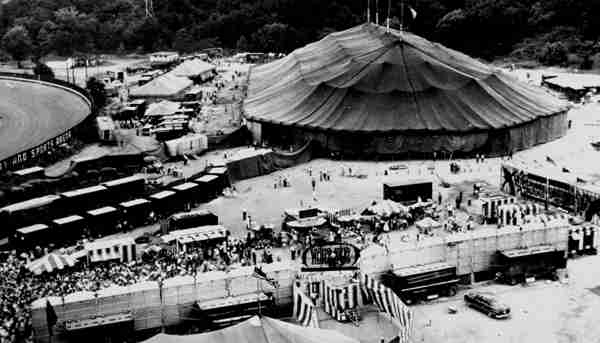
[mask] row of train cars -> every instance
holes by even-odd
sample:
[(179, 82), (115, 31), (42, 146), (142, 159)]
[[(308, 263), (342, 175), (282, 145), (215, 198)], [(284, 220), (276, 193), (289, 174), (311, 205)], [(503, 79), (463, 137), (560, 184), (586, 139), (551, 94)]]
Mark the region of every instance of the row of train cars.
[(166, 187), (159, 191), (151, 193), (147, 190), (145, 177), (136, 175), (104, 182), (93, 186), (40, 197), (13, 204), (0, 208), (0, 239), (5, 242), (4, 248), (23, 250), (30, 249), (42, 243), (63, 246), (75, 243), (85, 234), (98, 237), (114, 233), (119, 225), (127, 224), (123, 228), (139, 227), (149, 223), (151, 213), (157, 218), (165, 218), (172, 214), (189, 208), (200, 203), (207, 202), (216, 197), (230, 184), (226, 167), (211, 167), (201, 176), (189, 181)]

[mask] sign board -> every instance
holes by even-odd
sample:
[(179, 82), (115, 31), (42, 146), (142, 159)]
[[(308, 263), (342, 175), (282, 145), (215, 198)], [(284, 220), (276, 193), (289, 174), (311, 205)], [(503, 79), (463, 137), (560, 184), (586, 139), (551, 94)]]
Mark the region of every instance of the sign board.
[(346, 243), (327, 243), (319, 245), (315, 245), (305, 249), (302, 255), (302, 263), (303, 261), (302, 271), (316, 271), (339, 270), (347, 270), (358, 269), (357, 263), (360, 255), (360, 249), (353, 245)]

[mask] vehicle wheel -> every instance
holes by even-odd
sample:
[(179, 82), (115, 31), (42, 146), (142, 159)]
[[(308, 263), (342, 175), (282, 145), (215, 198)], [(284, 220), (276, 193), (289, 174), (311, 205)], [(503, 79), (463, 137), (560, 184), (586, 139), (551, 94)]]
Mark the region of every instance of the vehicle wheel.
[(404, 300), (405, 304), (409, 305), (413, 304), (413, 300), (408, 298)]
[(509, 284), (513, 286), (517, 284), (517, 280), (513, 278), (511, 278), (509, 282)]
[(491, 318), (495, 317), (494, 316), (493, 312), (489, 311), (491, 312), (488, 312), (488, 316)]
[(451, 297), (456, 295), (457, 291), (456, 287), (450, 287), (448, 291), (448, 296), (450, 296)]

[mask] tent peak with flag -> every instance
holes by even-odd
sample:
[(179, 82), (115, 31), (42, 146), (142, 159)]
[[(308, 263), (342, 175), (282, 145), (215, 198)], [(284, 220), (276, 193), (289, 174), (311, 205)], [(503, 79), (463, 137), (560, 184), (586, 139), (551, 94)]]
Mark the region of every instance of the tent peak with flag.
[[(281, 59), (252, 68), (247, 97), (244, 102), (244, 112), (254, 134), (262, 140), (276, 143), (282, 139), (313, 140), (335, 151), (351, 151), (361, 149), (366, 153), (398, 153), (416, 151), (472, 151), (477, 149), (492, 151), (510, 148), (517, 150), (560, 137), (566, 132), (566, 119), (567, 103), (551, 95), (539, 87), (525, 83), (500, 70), (461, 53), (406, 31), (391, 29), (370, 22), (342, 31), (333, 33), (320, 40), (298, 49)], [(253, 129), (251, 125), (260, 125), (260, 129)]]
[(353, 343), (359, 343), (358, 340), (348, 337), (336, 331), (310, 327), (304, 327), (263, 316), (254, 316), (254, 317), (235, 325), (216, 331), (206, 333), (182, 336), (165, 334), (161, 333), (143, 342), (144, 343), (252, 343)]

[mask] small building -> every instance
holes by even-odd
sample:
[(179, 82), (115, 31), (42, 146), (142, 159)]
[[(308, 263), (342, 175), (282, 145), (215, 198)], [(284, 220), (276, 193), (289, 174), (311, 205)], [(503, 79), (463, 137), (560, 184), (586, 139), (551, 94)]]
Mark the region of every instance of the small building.
[(175, 63), (179, 61), (180, 57), (179, 53), (171, 51), (160, 51), (162, 52), (157, 52), (150, 54), (149, 58), (151, 66), (166, 66)]
[(107, 262), (112, 261), (126, 262), (135, 261), (137, 258), (136, 244), (132, 238), (128, 237), (127, 238), (123, 238), (111, 240), (96, 241), (84, 244), (84, 249), (87, 254), (87, 258), (89, 263)]
[(103, 142), (115, 142), (115, 134), (116, 126), (114, 122), (111, 117), (105, 116), (101, 116), (96, 118), (96, 122), (97, 126), (99, 139)]

